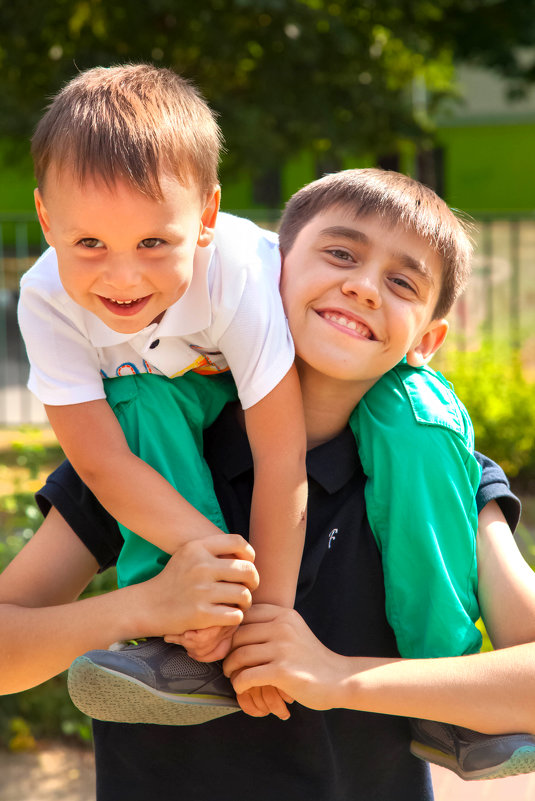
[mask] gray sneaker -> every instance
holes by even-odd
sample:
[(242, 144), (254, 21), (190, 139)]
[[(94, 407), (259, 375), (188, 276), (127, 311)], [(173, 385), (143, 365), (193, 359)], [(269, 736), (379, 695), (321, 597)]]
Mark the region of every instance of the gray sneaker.
[(412, 754), (422, 759), (452, 770), (464, 780), (475, 780), (499, 778), (535, 771), (535, 737), (529, 734), (488, 735), (458, 726), (424, 720), (411, 720), (412, 738), (410, 749)]
[(121, 644), (109, 650), (93, 650), (77, 658), (69, 668), (68, 679), (69, 694), (75, 706), (90, 717), (105, 721), (170, 725), (188, 725), (202, 723), (238, 711), (239, 707), (231, 683), (223, 674), (221, 662), (203, 663), (192, 660), (181, 646), (167, 643), (161, 638), (149, 638)]

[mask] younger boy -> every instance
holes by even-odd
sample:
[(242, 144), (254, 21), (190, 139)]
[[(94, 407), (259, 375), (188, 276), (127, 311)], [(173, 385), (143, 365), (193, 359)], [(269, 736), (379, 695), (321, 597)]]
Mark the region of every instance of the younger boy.
[[(19, 318), (31, 365), (29, 386), (44, 403), (50, 421), (68, 458), (104, 505), (121, 524), (125, 544), (117, 566), (120, 586), (135, 584), (156, 574), (181, 543), (226, 529), (202, 455), (202, 430), (236, 394), (233, 381), (221, 373), (230, 370), (236, 383), (255, 460), (255, 495), (251, 513), (252, 542), (263, 583), (256, 598), (293, 606), (304, 533), (306, 500), (305, 435), (298, 381), (293, 363), (293, 347), (278, 292), (279, 260), (276, 238), (247, 223), (225, 216), (214, 233), (220, 198), (217, 170), (221, 137), (213, 115), (194, 88), (169, 70), (140, 65), (90, 70), (77, 76), (56, 97), (38, 125), (32, 144), (38, 188), (35, 193), (37, 213), (50, 248), (22, 280)], [(236, 701), (205, 689), (193, 698), (197, 720), (236, 710)], [(227, 654), (232, 630), (211, 630), (210, 660)], [(180, 668), (194, 678), (201, 668), (184, 658)], [(181, 716), (180, 703), (174, 704), (174, 716)]]

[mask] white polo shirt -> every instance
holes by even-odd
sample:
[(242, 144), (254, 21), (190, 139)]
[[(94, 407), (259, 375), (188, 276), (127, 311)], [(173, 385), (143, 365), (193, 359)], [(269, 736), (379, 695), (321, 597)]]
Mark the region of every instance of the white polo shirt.
[(122, 334), (111, 329), (95, 315), (75, 303), (65, 291), (60, 281), (55, 249), (49, 248), (22, 278), (19, 306), (19, 322), (30, 362), (29, 388), (46, 405), (67, 405), (105, 398), (103, 379), (146, 372), (175, 377), (190, 370), (210, 374), (231, 369), (243, 408), (249, 408), (266, 396), (285, 376), (293, 362), (294, 350), (279, 292), (280, 262), (277, 236), (243, 219), (222, 213), (218, 217), (214, 242), (208, 248), (197, 248), (191, 284), (182, 297), (165, 312), (161, 321), (133, 334)]

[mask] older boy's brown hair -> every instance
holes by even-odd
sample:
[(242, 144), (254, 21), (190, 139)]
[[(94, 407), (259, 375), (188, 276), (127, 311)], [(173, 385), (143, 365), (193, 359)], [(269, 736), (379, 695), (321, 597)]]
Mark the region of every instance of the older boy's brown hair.
[(125, 180), (142, 193), (154, 199), (162, 199), (158, 176), (167, 171), (185, 186), (197, 184), (202, 196), (209, 196), (218, 181), (217, 173), (222, 137), (213, 112), (195, 88), (187, 81), (170, 70), (142, 64), (106, 68), (98, 67), (83, 72), (69, 82), (54, 98), (38, 125), (32, 140), (32, 152), (37, 182), (42, 192), (50, 165), (60, 170), (66, 167), (72, 170), (76, 179), (82, 182), (89, 177), (104, 181), (106, 185), (113, 186), (118, 179)]
[(399, 225), (427, 240), (431, 246), (441, 256), (443, 267), (441, 290), (433, 315), (434, 320), (444, 317), (465, 287), (470, 273), (470, 265), (473, 248), (466, 224), (459, 219), (433, 190), (417, 181), (397, 172), (369, 168), (343, 171), (327, 175), (307, 185), (292, 196), (286, 205), (281, 221), (279, 232), (280, 246), (283, 256), (290, 251), (299, 232), (316, 214), (334, 207), (347, 209), (356, 216), (378, 216), (390, 227)]

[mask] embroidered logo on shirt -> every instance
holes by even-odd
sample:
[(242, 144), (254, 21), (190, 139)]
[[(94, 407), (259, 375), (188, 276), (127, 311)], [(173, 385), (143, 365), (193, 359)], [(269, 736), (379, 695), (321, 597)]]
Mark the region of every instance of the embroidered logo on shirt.
[(338, 534), (338, 528), (334, 528), (329, 534), (328, 545), (328, 549), (331, 549), (333, 543), (336, 539), (336, 534)]

